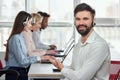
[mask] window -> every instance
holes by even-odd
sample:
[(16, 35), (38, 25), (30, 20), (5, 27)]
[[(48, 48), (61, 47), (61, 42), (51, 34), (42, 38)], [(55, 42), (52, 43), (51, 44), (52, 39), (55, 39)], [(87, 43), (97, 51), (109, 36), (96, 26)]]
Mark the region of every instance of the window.
[[(0, 51), (3, 50), (3, 51), (5, 50), (4, 43), (6, 43), (6, 41), (10, 33), (12, 25), (16, 15), (19, 11), (24, 10), (30, 13), (41, 11), (49, 13), (51, 15), (49, 19), (49, 21), (48, 28), (42, 31), (41, 37), (43, 42), (47, 44), (56, 44), (58, 47), (58, 49), (61, 49), (65, 47), (65, 45), (69, 40), (71, 36), (75, 37), (76, 43), (78, 40), (79, 36), (77, 32), (77, 30), (75, 34), (74, 33), (73, 15), (74, 6), (79, 3), (87, 3), (93, 7), (96, 11), (96, 17), (95, 15), (96, 21), (96, 25), (94, 28), (108, 43), (110, 47), (111, 51), (111, 53), (118, 54), (120, 55), (119, 46), (120, 48), (120, 41), (119, 43), (120, 37), (120, 0), (94, 0), (96, 1), (90, 0), (0, 0)], [(119, 58), (119, 56), (118, 56), (114, 56), (112, 57)]]
[[(28, 11), (31, 12), (43, 11), (49, 13), (51, 15), (50, 20), (50, 21), (54, 22), (52, 21), (57, 22), (65, 22), (70, 21), (70, 23), (72, 19), (73, 21), (73, 0), (27, 0), (29, 1), (28, 4)], [(64, 2), (64, 6), (63, 4)]]
[[(72, 25), (73, 19), (73, 0), (31, 0), (29, 1), (28, 2), (28, 10), (30, 13), (35, 12), (41, 11), (49, 13), (50, 15), (49, 21), (48, 28), (46, 28), (46, 29), (42, 31), (42, 33), (41, 37), (43, 42), (47, 44), (56, 44), (57, 48), (60, 49), (64, 48), (65, 46), (65, 45), (70, 38), (73, 34), (73, 29)], [(64, 6), (63, 4), (64, 1)]]
[(83, 2), (90, 4), (96, 11), (96, 18), (118, 18), (119, 17), (120, 19), (120, 11), (119, 13), (120, 8), (120, 4), (119, 0), (98, 0), (94, 1), (88, 0), (81, 0), (81, 4)]
[(25, 10), (25, 0), (0, 0), (0, 22), (13, 22), (14, 19), (17, 13), (22, 10)]
[[(73, 0), (18, 0), (0, 0), (1, 1), (0, 6), (1, 6), (0, 11), (0, 50), (5, 50), (4, 43), (6, 43), (6, 39), (7, 40), (11, 30), (11, 28), (13, 24), (15, 17), (19, 11), (24, 10), (30, 13), (35, 13), (39, 11), (41, 11), (49, 13), (50, 15), (49, 21), (48, 28), (42, 31), (41, 37), (43, 42), (47, 44), (56, 44), (59, 50), (65, 47), (65, 45), (70, 38), (73, 34), (73, 4)], [(63, 4), (64, 1), (64, 6)], [(8, 13), (10, 14), (5, 14)]]

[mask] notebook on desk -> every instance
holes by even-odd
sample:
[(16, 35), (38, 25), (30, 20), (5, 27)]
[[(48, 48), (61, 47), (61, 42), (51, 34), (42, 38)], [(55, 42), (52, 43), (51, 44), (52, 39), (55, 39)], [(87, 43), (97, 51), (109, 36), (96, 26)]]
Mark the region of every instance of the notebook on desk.
[[(51, 56), (55, 56), (55, 57), (62, 57), (62, 61), (61, 62), (63, 62), (67, 55), (69, 54), (69, 53), (72, 49), (74, 47), (74, 39), (72, 38), (68, 42), (64, 50), (64, 51), (63, 50), (59, 52), (59, 54), (56, 54), (56, 55), (51, 55)], [(50, 63), (50, 61), (48, 60), (41, 61), (41, 63)], [(62, 51), (63, 51), (63, 52)]]

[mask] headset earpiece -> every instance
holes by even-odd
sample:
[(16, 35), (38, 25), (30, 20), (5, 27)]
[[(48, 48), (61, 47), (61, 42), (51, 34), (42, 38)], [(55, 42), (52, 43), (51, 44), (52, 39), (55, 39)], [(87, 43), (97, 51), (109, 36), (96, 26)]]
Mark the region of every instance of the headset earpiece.
[(92, 22), (92, 23), (93, 28), (96, 24), (95, 22)]
[(31, 24), (34, 25), (35, 25), (36, 21), (35, 17), (34, 17)]
[(23, 22), (23, 25), (26, 26), (28, 24), (25, 22)]
[(28, 21), (28, 16), (25, 21), (24, 23), (23, 21), (23, 25), (26, 26)]

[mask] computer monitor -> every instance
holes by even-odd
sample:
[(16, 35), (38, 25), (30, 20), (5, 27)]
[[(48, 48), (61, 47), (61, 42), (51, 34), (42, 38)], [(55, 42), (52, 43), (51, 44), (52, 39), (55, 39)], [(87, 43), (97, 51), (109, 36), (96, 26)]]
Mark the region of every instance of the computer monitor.
[(68, 41), (66, 46), (65, 47), (64, 52), (58, 52), (60, 53), (53, 56), (57, 57), (63, 57), (69, 53), (71, 49), (74, 45), (75, 44), (75, 40), (72, 38), (71, 37), (69, 41)]

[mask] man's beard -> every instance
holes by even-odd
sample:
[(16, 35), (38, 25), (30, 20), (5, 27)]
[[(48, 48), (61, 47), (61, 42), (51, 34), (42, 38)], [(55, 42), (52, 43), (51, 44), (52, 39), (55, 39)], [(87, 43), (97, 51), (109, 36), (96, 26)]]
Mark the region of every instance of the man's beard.
[[(89, 27), (86, 25), (81, 24), (83, 25), (79, 25), (77, 26), (77, 30), (82, 36), (86, 36), (90, 31), (92, 27)], [(80, 27), (83, 26), (87, 29), (83, 31), (78, 29), (80, 28), (78, 27)]]

